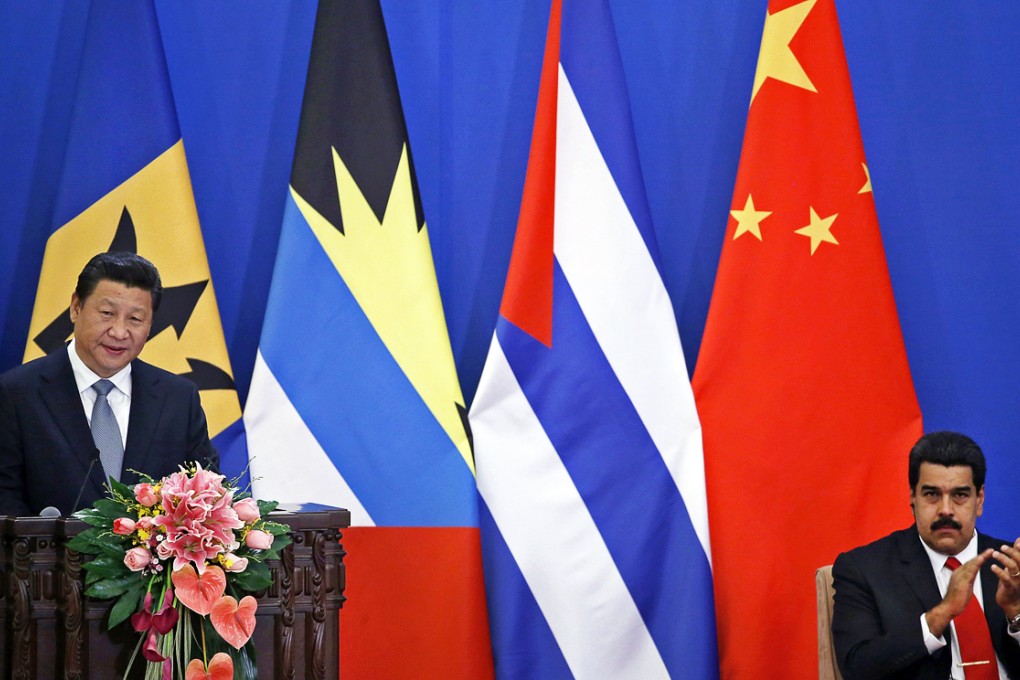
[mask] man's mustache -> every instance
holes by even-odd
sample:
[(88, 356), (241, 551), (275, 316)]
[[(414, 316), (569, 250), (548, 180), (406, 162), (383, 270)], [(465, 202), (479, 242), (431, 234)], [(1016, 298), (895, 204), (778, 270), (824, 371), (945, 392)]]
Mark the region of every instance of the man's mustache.
[(962, 525), (955, 520), (949, 517), (944, 517), (938, 519), (932, 523), (931, 528), (932, 531), (936, 531), (943, 528), (950, 528), (959, 530), (962, 529)]

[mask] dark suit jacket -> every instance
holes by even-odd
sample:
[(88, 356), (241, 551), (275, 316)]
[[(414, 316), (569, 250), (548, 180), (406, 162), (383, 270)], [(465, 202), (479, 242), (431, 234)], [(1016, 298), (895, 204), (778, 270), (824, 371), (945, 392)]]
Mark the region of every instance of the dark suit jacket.
[[(839, 555), (833, 565), (835, 595), (832, 629), (838, 663), (845, 680), (890, 678), (933, 679), (943, 680), (949, 677), (951, 666), (951, 653), (949, 645), (930, 655), (924, 645), (920, 616), (942, 600), (936, 579), (916, 528), (912, 526), (867, 545)], [(1020, 645), (1007, 635), (1005, 614), (995, 601), (998, 579), (989, 568), (994, 561), (990, 560), (980, 569), (984, 610), (997, 655), (1012, 678), (1020, 678)], [(978, 534), (978, 552), (1010, 543)], [(944, 632), (948, 643), (951, 630)]]
[[(12, 369), (0, 377), (0, 514), (36, 515), (47, 506), (57, 507), (63, 515), (88, 506), (103, 496), (104, 474), (81, 401), (66, 348)], [(210, 441), (196, 386), (190, 381), (136, 359), (132, 364), (132, 392), (128, 430), (121, 481), (130, 485), (139, 481), (130, 468), (158, 478), (176, 471), (179, 465), (193, 460), (218, 469), (218, 457)], [(75, 508), (75, 501), (80, 489), (83, 495)]]

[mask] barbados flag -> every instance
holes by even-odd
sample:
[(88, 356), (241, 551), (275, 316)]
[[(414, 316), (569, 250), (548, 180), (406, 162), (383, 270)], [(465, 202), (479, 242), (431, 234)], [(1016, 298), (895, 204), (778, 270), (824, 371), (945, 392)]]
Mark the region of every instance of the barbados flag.
[(74, 332), (67, 308), (81, 268), (96, 253), (115, 250), (137, 252), (154, 263), (159, 270), (165, 291), (141, 359), (192, 379), (198, 386), (208, 425), (225, 471), (238, 472), (245, 463), (243, 424), (199, 223), (155, 11), (150, 1), (124, 3), (113, 0), (93, 0), (90, 4), (66, 154), (54, 212), (54, 231), (47, 241), (24, 359), (30, 360), (61, 348)]
[(351, 511), (353, 528), (344, 531), (348, 598), (341, 616), (341, 654), (344, 678), (484, 678), (493, 675), (482, 578), (474, 466), (466, 424), (466, 413), (450, 346), (379, 0), (319, 3), (289, 193), (257, 360), (245, 415), (255, 493), (262, 498), (346, 507)]
[(497, 677), (505, 678), (715, 678), (718, 673), (701, 433), (672, 308), (662, 281), (611, 14), (606, 2), (553, 0), (528, 169), (516, 237), (498, 323), (470, 414), (475, 447), (478, 485), (487, 513), (482, 517), (483, 549)]

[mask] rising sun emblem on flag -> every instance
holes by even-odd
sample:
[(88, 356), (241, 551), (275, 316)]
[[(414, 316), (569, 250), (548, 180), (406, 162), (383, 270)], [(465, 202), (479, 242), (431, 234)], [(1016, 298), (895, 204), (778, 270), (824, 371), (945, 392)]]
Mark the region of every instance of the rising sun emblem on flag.
[(431, 249), (425, 225), (418, 229), (407, 151), (403, 146), (383, 218), (379, 220), (355, 179), (335, 148), (331, 149), (343, 226), (342, 231), (326, 219), (293, 189), (293, 196), (324, 250), (349, 288), (385, 345), (457, 448), (470, 468), (474, 467), (468, 438), (463, 400), (450, 353), (445, 324), (431, 261)]

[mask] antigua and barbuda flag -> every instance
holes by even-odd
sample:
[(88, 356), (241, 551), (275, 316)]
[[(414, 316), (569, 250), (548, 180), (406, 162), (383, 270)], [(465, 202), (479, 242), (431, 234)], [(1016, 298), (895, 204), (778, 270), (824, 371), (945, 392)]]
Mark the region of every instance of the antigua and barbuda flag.
[(152, 261), (160, 271), (165, 294), (140, 358), (159, 367), (190, 378), (198, 385), (212, 440), (220, 453), (222, 470), (233, 476), (247, 465), (241, 413), (205, 251), (154, 7), (148, 0), (125, 3), (112, 0), (92, 0), (89, 11), (63, 171), (54, 212), (54, 230), (47, 242), (24, 357), (26, 361), (63, 348), (73, 332), (69, 314), (70, 297), (82, 268), (91, 257), (102, 251), (133, 251)]
[(255, 495), (291, 503), (312, 503), (349, 508), (353, 527), (344, 531), (348, 598), (341, 615), (341, 654), (344, 678), (484, 678), (493, 675), (481, 566), (477, 492), (464, 403), (452, 355), (386, 33), (378, 0), (319, 3), (290, 187), (260, 346), (245, 414)]
[[(731, 208), (728, 218), (716, 280), (693, 382), (703, 429), (722, 676), (735, 679), (815, 677), (818, 667), (814, 573), (841, 553), (911, 523), (907, 501), (906, 456), (923, 429), (897, 316), (834, 0), (769, 1)], [(764, 616), (761, 627), (748, 619)]]
[(606, 2), (553, 0), (527, 176), (511, 262), (497, 326), (470, 415), (483, 513), (483, 550), (497, 678), (716, 678), (717, 660), (701, 434), (673, 310), (662, 281), (613, 22)]

